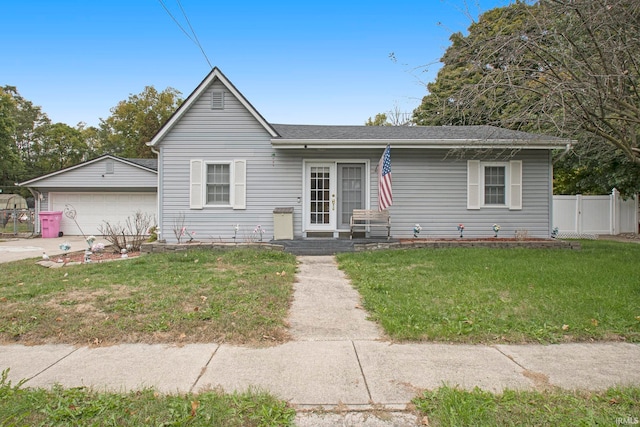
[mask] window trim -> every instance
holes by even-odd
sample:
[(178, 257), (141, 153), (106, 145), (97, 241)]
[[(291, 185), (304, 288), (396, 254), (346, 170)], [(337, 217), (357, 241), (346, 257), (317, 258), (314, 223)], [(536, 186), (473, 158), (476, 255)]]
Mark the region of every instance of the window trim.
[[(203, 161), (203, 188), (204, 192), (203, 197), (203, 207), (226, 208), (233, 207), (234, 205), (234, 174), (233, 161)], [(208, 167), (211, 165), (229, 165), (228, 175), (229, 199), (229, 204), (217, 204), (208, 202), (208, 187), (210, 184), (208, 180)]]
[[(220, 161), (216, 160), (190, 159), (190, 166), (189, 197), (189, 208), (201, 210), (205, 208), (210, 209), (225, 209), (242, 210), (246, 209), (246, 160), (241, 160), (237, 159)], [(229, 165), (229, 204), (207, 204), (207, 169), (210, 164), (224, 164)]]
[[(480, 208), (508, 208), (510, 205), (509, 193), (510, 175), (510, 166), (508, 162), (480, 162), (480, 197), (481, 199)], [(497, 203), (486, 203), (486, 167), (500, 167), (504, 168), (504, 203), (501, 204)]]
[[(522, 210), (523, 174), (523, 164), (522, 160), (512, 160), (504, 162), (492, 161), (467, 160), (467, 210), (495, 209)], [(495, 166), (505, 167), (505, 204), (485, 204), (485, 167), (490, 167)]]

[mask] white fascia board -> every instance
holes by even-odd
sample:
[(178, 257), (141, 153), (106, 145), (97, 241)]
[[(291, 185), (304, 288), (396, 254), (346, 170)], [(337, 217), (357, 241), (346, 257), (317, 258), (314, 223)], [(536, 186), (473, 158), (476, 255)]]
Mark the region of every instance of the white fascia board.
[(384, 148), (387, 144), (391, 144), (393, 148), (468, 149), (503, 149), (508, 148), (549, 150), (565, 148), (572, 145), (573, 141), (563, 140), (559, 141), (551, 140), (530, 141), (516, 140), (491, 140), (487, 139), (479, 140), (396, 140), (366, 139), (335, 140), (331, 139), (284, 139), (274, 138), (270, 140), (273, 147), (284, 149), (299, 149), (312, 148), (333, 149), (364, 148)]

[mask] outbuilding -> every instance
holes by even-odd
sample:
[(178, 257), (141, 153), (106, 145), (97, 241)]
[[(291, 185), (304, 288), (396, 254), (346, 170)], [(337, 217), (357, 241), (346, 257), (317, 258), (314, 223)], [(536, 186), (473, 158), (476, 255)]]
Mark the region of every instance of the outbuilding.
[[(138, 159), (124, 158), (107, 154), (80, 164), (20, 183), (31, 190), (36, 200), (36, 214), (42, 211), (50, 211), (75, 212), (75, 220), (64, 214), (59, 229), (66, 235), (99, 235), (101, 226), (108, 222), (113, 225), (119, 223), (123, 224), (138, 211), (145, 213), (155, 218), (157, 209), (157, 159)], [(36, 221), (36, 231), (39, 231), (40, 221)]]
[(28, 209), (27, 201), (19, 194), (0, 194), (0, 210), (14, 210), (12, 209), (23, 210)]

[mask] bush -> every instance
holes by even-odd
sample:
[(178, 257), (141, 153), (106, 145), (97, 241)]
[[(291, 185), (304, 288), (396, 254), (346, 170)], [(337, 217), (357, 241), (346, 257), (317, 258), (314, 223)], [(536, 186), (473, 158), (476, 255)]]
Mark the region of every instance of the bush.
[(128, 251), (139, 251), (142, 243), (148, 238), (150, 226), (154, 221), (153, 217), (138, 210), (134, 215), (127, 218), (124, 227), (121, 223), (112, 224), (107, 221), (103, 221), (104, 225), (99, 226), (99, 230), (106, 240), (110, 242), (119, 253), (124, 249)]

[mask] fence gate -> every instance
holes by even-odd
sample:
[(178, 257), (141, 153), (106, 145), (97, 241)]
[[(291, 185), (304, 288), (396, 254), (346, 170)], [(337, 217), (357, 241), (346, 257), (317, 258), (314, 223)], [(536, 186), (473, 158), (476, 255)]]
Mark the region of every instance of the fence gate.
[(608, 234), (613, 235), (624, 233), (637, 233), (639, 225), (638, 208), (638, 198), (623, 200), (615, 188), (610, 195), (587, 196), (579, 195), (553, 195), (553, 227), (557, 227), (561, 237), (583, 237), (590, 235)]
[(33, 209), (2, 209), (0, 212), (0, 234), (11, 234), (16, 235), (20, 233), (26, 233), (33, 234), (35, 229), (34, 224), (35, 214)]

